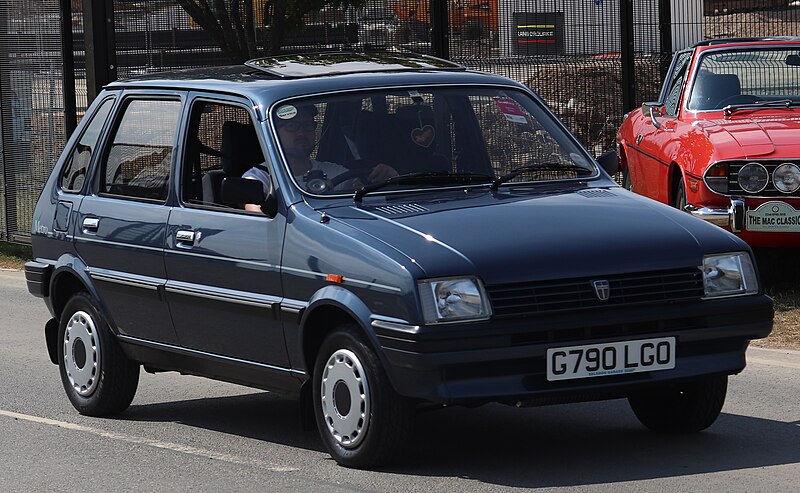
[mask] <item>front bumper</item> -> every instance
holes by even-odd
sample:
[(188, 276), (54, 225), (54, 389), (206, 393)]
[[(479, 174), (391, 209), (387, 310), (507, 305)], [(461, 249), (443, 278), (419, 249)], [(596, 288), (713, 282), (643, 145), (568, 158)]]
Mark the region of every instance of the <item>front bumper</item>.
[[(601, 311), (560, 313), (521, 320), (499, 320), (446, 327), (422, 327), (415, 330), (396, 330), (377, 323), (373, 325), (389, 365), (387, 371), (398, 393), (410, 397), (443, 404), (477, 404), (494, 401), (511, 403), (536, 404), (593, 400), (625, 396), (638, 390), (706, 375), (739, 373), (745, 366), (744, 354), (750, 340), (765, 337), (772, 331), (773, 301), (765, 296), (746, 297), (661, 306), (618, 307)], [(548, 382), (546, 376), (546, 352), (550, 348), (654, 338), (667, 336), (677, 337), (676, 367), (669, 370)]]
[(741, 232), (744, 226), (745, 210), (745, 205), (744, 201), (737, 199), (732, 199), (729, 208), (721, 208), (705, 207), (699, 208), (690, 204), (685, 207), (685, 210), (690, 213), (695, 217), (702, 219), (716, 225), (729, 228), (733, 232)]

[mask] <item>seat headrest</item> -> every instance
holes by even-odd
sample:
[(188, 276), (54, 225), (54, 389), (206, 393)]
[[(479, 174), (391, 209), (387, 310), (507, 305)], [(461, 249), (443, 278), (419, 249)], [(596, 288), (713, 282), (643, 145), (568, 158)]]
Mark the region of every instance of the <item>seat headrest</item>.
[(223, 169), (226, 175), (239, 177), (253, 166), (264, 162), (264, 158), (255, 129), (252, 124), (244, 124), (233, 121), (225, 121), (222, 126), (221, 149), (223, 156), (221, 160)]

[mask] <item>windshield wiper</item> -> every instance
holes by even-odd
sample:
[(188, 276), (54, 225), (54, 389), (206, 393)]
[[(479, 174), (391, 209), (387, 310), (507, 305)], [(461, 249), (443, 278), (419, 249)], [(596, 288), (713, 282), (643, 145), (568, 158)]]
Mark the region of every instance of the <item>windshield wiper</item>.
[(778, 107), (789, 108), (795, 106), (800, 106), (800, 101), (797, 101), (789, 99), (783, 99), (779, 100), (770, 100), (744, 104), (734, 105), (729, 105), (723, 108), (725, 115), (729, 116), (735, 112), (743, 110), (757, 110), (763, 108), (773, 108)]
[(477, 183), (485, 183), (491, 181), (492, 177), (488, 175), (476, 173), (457, 173), (446, 171), (437, 171), (435, 172), (417, 172), (398, 175), (387, 179), (383, 181), (370, 184), (355, 192), (354, 199), (357, 202), (361, 202), (362, 198), (369, 193), (393, 185), (433, 184), (448, 183), (470, 184)]
[(496, 191), (501, 184), (505, 183), (518, 176), (524, 173), (534, 171), (556, 172), (563, 171), (576, 173), (579, 176), (584, 176), (593, 174), (594, 171), (576, 166), (554, 163), (547, 163), (545, 164), (532, 164), (513, 169), (511, 172), (499, 177), (493, 181), (490, 188), (492, 191)]

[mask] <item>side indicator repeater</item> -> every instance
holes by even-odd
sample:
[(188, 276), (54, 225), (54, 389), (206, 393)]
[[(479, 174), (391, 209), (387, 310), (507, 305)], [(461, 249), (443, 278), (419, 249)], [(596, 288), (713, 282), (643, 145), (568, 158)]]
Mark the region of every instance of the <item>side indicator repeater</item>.
[(345, 280), (343, 275), (333, 274), (328, 274), (326, 277), (326, 281), (332, 282), (335, 283), (341, 283)]

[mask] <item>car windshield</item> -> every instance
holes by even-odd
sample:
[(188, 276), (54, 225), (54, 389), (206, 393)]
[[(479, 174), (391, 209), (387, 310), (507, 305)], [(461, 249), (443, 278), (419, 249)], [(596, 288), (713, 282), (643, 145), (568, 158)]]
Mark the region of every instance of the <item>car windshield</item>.
[[(687, 107), (691, 111), (720, 110), (727, 106), (748, 105), (772, 101), (786, 101), (800, 102), (800, 49), (796, 48), (742, 49), (718, 52), (709, 52), (702, 57), (691, 91)], [(762, 105), (764, 109), (771, 105)]]
[(376, 194), (404, 190), (432, 189), (457, 186), (487, 186), (501, 176), (503, 187), (535, 182), (579, 179), (597, 175), (598, 171), (590, 158), (539, 103), (522, 91), (508, 88), (464, 87), (447, 87), (438, 88), (411, 88), (329, 95), (313, 98), (288, 100), (275, 105), (271, 114), (271, 119), (287, 169), (298, 187), (313, 195), (350, 196), (367, 186)]

